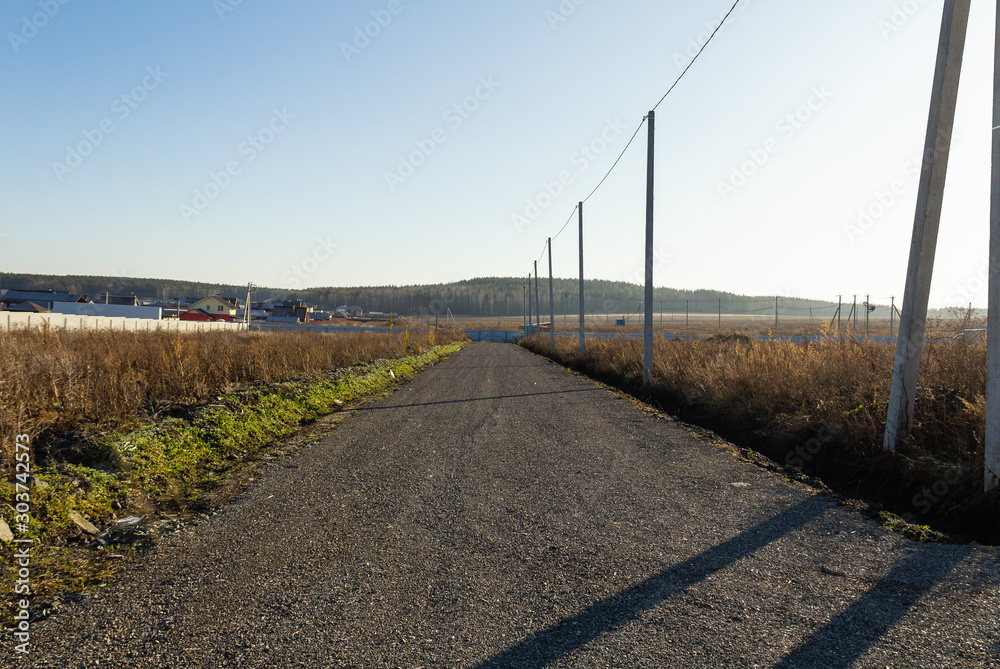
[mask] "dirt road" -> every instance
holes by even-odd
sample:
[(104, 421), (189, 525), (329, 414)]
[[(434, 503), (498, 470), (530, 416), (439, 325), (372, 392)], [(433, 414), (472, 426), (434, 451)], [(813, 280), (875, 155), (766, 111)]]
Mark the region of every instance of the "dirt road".
[(624, 399), (510, 344), (474, 344), (388, 397), (368, 405), (318, 442), (270, 466), (236, 502), (201, 524), (169, 538), (109, 587), (34, 627), (30, 659), (15, 661), (6, 641), (5, 666), (236, 667), (1000, 667), (1000, 549), (914, 544), (810, 489), (738, 460), (705, 438), (635, 407)]

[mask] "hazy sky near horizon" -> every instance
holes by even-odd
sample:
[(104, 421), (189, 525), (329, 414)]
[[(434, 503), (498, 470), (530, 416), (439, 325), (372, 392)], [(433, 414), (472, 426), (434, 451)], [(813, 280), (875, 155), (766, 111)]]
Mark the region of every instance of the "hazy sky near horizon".
[[(0, 9), (0, 73), (7, 92), (0, 101), (0, 271), (154, 277), (289, 288), (448, 282), (472, 277), (526, 275), (545, 244), (603, 177), (651, 107), (659, 100), (732, 0), (585, 0), (274, 2), (259, 0), (9, 0)], [(858, 292), (880, 302), (902, 294), (943, 0), (843, 0), (835, 3), (743, 0), (726, 26), (657, 111), (656, 286), (833, 299)], [(986, 304), (994, 16), (989, 2), (973, 6), (931, 305)], [(640, 281), (643, 260), (646, 128), (586, 208), (587, 278)], [(556, 276), (577, 275), (576, 220), (553, 244)]]

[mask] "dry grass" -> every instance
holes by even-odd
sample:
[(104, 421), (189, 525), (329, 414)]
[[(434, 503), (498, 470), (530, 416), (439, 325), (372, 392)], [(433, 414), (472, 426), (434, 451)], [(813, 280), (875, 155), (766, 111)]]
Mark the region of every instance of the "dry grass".
[[(792, 465), (819, 476), (851, 497), (863, 497), (918, 522), (955, 520), (956, 512), (981, 490), (985, 417), (986, 343), (957, 338), (929, 343), (924, 350), (914, 434), (892, 455), (883, 454), (881, 444), (896, 346), (866, 341), (828, 339), (802, 344), (762, 341), (734, 333), (695, 341), (654, 341), (654, 365), (650, 387), (642, 388), (642, 339), (587, 340), (587, 359), (580, 359), (578, 339), (557, 338), (555, 358), (567, 365), (659, 405), (692, 422), (714, 429), (734, 442), (760, 450), (781, 465)], [(948, 494), (938, 496), (929, 514), (924, 500), (914, 501), (923, 488), (948, 479)], [(544, 336), (538, 353), (549, 354), (549, 339)], [(949, 529), (968, 533), (968, 526), (960, 524)], [(934, 326), (939, 335), (947, 330), (939, 323)], [(812, 443), (816, 452), (802, 449)]]
[(0, 333), (0, 435), (5, 463), (11, 463), (15, 433), (33, 435), (70, 431), (84, 425), (112, 430), (178, 405), (196, 404), (241, 387), (271, 383), (384, 358), (395, 358), (421, 351), (423, 347), (462, 339), (463, 334), (447, 332), (431, 333), (354, 334), (209, 332), (190, 334), (159, 332), (102, 332), (29, 329)]

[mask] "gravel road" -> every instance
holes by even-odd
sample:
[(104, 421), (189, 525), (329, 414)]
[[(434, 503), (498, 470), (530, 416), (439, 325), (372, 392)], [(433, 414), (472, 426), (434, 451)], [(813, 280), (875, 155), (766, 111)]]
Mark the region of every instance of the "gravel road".
[(236, 501), (205, 522), (162, 540), (156, 549), (130, 567), (119, 581), (33, 627), (31, 657), (16, 659), (5, 642), (3, 666), (66, 667), (969, 667), (1000, 666), (1000, 548), (913, 544), (812, 489), (743, 462), (685, 426), (644, 411), (619, 396), (510, 344), (473, 344), (387, 397), (372, 403), (315, 443), (269, 466)]

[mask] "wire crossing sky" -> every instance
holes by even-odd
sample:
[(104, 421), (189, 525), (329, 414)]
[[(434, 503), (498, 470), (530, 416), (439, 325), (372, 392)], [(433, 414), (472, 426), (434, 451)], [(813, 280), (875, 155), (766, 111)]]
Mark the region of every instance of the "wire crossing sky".
[[(943, 0), (802, 3), (774, 0), (625, 0), (439, 1), (385, 0), (336, 3), (302, 0), (284, 4), (228, 0), (180, 0), (173, 2), (11, 0), (0, 7), (0, 74), (6, 84), (0, 132), (0, 271), (157, 277), (299, 289), (311, 286), (438, 283), (480, 276), (522, 276), (536, 249), (551, 236), (556, 276), (577, 276), (574, 206), (586, 199), (587, 278), (636, 281), (642, 275), (645, 208), (644, 141), (624, 150), (653, 102), (672, 90), (657, 106), (656, 285), (833, 299), (839, 294), (869, 294), (878, 302), (902, 295)], [(931, 304), (936, 307), (986, 302), (993, 33), (989, 2), (973, 7)]]

